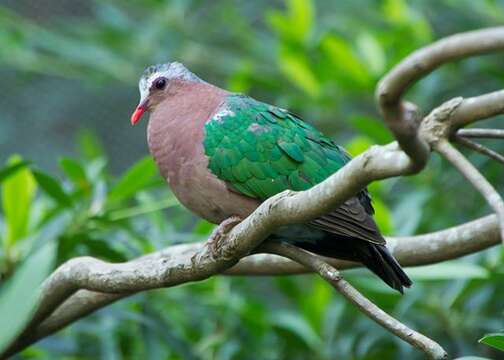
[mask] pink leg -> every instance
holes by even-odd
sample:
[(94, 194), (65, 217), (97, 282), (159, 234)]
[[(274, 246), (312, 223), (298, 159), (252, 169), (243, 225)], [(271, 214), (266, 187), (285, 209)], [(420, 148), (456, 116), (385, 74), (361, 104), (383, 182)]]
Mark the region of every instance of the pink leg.
[(217, 255), (219, 254), (222, 246), (222, 241), (228, 232), (235, 226), (243, 220), (238, 216), (231, 216), (219, 224), (213, 231), (208, 240), (208, 244), (212, 254)]

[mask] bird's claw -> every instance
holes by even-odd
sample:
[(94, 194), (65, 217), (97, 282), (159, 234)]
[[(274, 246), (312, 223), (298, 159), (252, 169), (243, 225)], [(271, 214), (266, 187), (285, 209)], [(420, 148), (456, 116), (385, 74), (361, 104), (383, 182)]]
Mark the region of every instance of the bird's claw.
[(213, 256), (216, 257), (221, 253), (222, 247), (222, 242), (225, 237), (229, 232), (233, 228), (243, 220), (238, 216), (231, 216), (219, 224), (214, 230), (210, 236), (208, 240), (208, 245)]

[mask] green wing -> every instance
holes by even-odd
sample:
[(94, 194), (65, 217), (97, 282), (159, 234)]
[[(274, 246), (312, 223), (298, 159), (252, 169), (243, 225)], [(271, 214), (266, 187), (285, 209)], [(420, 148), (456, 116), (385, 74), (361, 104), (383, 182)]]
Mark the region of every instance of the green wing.
[[(242, 95), (229, 95), (220, 110), (205, 124), (204, 152), (209, 158), (209, 168), (216, 176), (225, 181), (232, 190), (247, 196), (263, 200), (287, 189), (299, 191), (307, 189), (321, 182), (349, 161), (350, 157), (343, 148), (339, 147), (313, 127), (288, 111), (263, 103)], [(379, 244), (385, 243), (372, 217), (373, 210), (368, 192), (364, 189), (355, 197), (350, 199), (332, 212), (310, 222), (310, 225), (336, 235), (352, 238), (356, 238)]]
[(343, 166), (350, 158), (346, 152), (313, 127), (288, 111), (263, 103), (242, 95), (229, 95), (220, 111), (206, 124), (204, 146), (206, 154), (209, 158), (209, 168), (217, 176), (228, 183), (232, 189), (250, 197), (264, 200), (286, 189), (305, 190), (322, 181)]

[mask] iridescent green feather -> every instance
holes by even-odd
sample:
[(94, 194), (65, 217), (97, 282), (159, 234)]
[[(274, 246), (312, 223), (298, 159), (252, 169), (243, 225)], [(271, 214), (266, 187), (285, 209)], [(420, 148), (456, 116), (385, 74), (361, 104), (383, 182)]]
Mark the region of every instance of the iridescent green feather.
[(347, 153), (313, 127), (288, 111), (263, 103), (242, 95), (228, 95), (221, 112), (208, 121), (205, 127), (204, 150), (209, 159), (209, 168), (216, 176), (225, 181), (235, 190), (247, 196), (263, 200), (287, 189), (298, 190), (305, 190), (322, 181), (343, 166), (350, 158)]

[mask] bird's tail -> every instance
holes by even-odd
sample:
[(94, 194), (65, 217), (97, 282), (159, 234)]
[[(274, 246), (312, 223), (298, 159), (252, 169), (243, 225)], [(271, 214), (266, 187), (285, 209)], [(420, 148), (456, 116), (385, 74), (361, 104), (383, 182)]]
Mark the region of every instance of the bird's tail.
[(391, 287), (403, 293), (403, 287), (410, 287), (412, 282), (403, 270), (397, 261), (384, 245), (362, 240), (357, 238), (333, 235), (335, 234), (325, 233), (325, 236), (315, 241), (287, 241), (306, 250), (325, 256), (340, 259), (355, 261), (362, 263)]
[(372, 243), (367, 243), (368, 247), (367, 251), (361, 252), (361, 262), (391, 287), (397, 290), (402, 294), (403, 292), (403, 287), (411, 287), (412, 282), (396, 260), (388, 250), (386, 246)]

